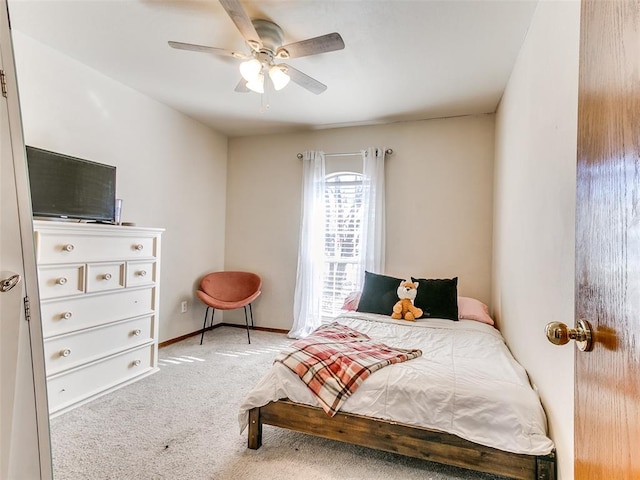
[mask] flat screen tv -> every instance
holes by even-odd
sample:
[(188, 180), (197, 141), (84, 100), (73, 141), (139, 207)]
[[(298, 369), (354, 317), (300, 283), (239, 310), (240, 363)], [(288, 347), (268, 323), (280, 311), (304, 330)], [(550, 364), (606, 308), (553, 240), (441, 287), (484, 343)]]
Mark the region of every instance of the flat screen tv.
[(116, 167), (28, 146), (26, 148), (33, 216), (38, 217), (85, 220), (110, 223), (114, 223), (116, 184)]

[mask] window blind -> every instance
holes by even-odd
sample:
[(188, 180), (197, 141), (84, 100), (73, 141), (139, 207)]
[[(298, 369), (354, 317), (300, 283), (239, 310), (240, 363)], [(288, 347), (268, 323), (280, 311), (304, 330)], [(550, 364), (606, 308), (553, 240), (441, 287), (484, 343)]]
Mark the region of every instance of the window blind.
[(347, 295), (357, 287), (359, 272), (361, 229), (362, 223), (362, 175), (357, 173), (343, 173), (328, 175), (325, 181), (325, 223), (322, 313), (327, 316), (334, 316), (339, 313)]

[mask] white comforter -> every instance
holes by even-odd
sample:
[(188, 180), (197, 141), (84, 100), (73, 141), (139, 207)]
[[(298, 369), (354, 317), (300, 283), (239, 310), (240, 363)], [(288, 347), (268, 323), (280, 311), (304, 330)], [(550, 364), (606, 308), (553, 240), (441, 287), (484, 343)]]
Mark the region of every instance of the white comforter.
[[(506, 346), (500, 333), (492, 326), (469, 320), (454, 321), (431, 319), (408, 322), (379, 315), (350, 312), (335, 319), (391, 346), (408, 349), (420, 348), (424, 355), (406, 362), (388, 366), (372, 374), (346, 402), (340, 410), (362, 415), (430, 428), (454, 434), (473, 442), (511, 452), (534, 455), (543, 455), (551, 452), (553, 444), (546, 434), (546, 417), (537, 394), (531, 387), (525, 370), (514, 359)], [(247, 426), (248, 410), (282, 398), (310, 405), (318, 405), (312, 393), (294, 373), (277, 362), (247, 396), (240, 409), (239, 419), (241, 430)]]

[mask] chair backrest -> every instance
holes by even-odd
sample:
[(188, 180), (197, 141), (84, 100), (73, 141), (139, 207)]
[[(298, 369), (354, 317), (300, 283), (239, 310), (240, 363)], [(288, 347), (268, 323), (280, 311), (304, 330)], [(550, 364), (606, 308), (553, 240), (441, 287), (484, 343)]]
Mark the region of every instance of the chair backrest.
[(260, 277), (256, 273), (237, 271), (221, 271), (207, 274), (200, 282), (200, 289), (210, 296), (219, 300), (229, 302), (240, 301), (254, 294), (255, 292), (260, 291), (262, 282)]

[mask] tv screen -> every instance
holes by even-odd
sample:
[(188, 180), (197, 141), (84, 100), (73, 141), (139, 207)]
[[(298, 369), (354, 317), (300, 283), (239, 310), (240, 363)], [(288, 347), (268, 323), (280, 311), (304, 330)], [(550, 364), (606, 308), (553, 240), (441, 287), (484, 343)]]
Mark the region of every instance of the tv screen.
[(116, 167), (28, 146), (26, 148), (33, 214), (34, 217), (46, 217), (87, 220), (114, 223), (116, 177)]

